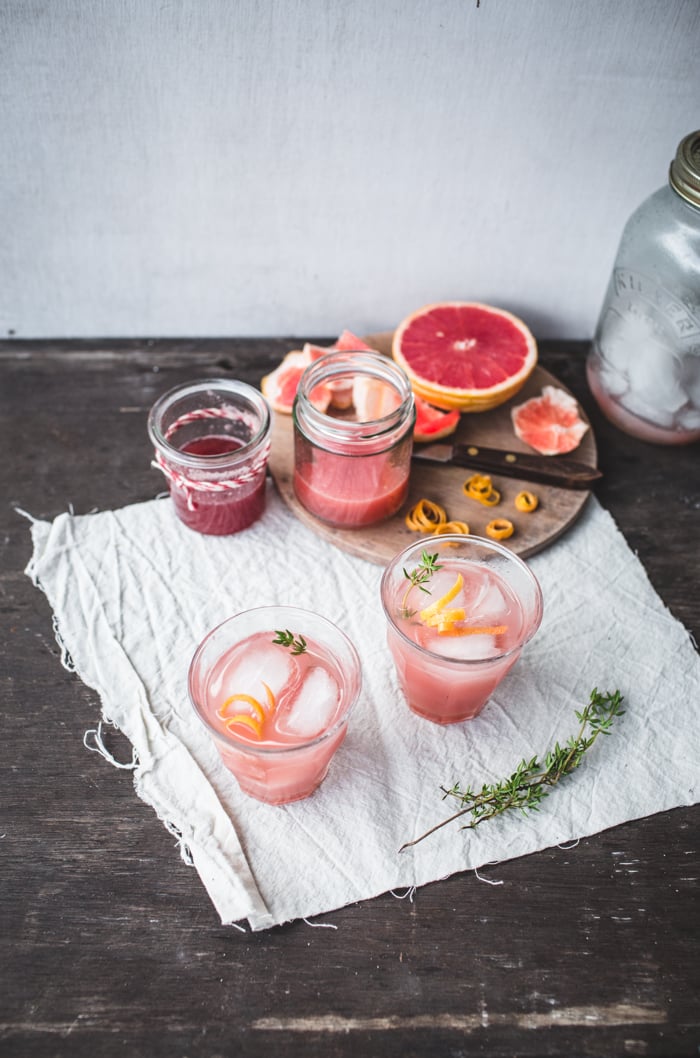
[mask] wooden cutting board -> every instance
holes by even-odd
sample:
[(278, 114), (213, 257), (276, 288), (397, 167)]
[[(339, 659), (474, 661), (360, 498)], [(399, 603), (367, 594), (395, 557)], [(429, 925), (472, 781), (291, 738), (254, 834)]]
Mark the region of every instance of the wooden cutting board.
[[(561, 535), (576, 521), (590, 495), (588, 491), (570, 490), (491, 475), (494, 485), (501, 492), (501, 502), (495, 507), (487, 508), (463, 495), (462, 486), (471, 473), (470, 468), (412, 463), (408, 500), (396, 515), (383, 523), (359, 529), (340, 529), (325, 524), (306, 511), (297, 500), (293, 488), (294, 442), (292, 416), (274, 413), (269, 470), (283, 499), (300, 521), (342, 550), (382, 565), (421, 536), (406, 527), (404, 520), (407, 511), (422, 497), (433, 500), (445, 508), (448, 518), (467, 521), (472, 534), (484, 536), (487, 523), (497, 517), (506, 517), (514, 523), (515, 533), (504, 544), (523, 558), (542, 550)], [(510, 413), (511, 406), (539, 394), (545, 384), (567, 389), (553, 376), (538, 365), (522, 390), (512, 400), (489, 412), (464, 414), (455, 434), (446, 440), (532, 453), (532, 449), (518, 440), (513, 431)], [(580, 445), (568, 457), (597, 467), (597, 448), (590, 426)], [(539, 497), (539, 507), (531, 514), (522, 514), (515, 509), (513, 499), (525, 487)], [(390, 354), (392, 331), (368, 336), (366, 341), (380, 352)]]

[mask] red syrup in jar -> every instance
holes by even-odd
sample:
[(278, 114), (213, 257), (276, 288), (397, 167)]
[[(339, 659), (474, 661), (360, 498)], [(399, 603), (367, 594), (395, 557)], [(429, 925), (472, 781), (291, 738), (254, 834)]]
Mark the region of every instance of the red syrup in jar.
[[(207, 535), (230, 535), (248, 527), (262, 515), (265, 504), (265, 467), (250, 481), (244, 481), (235, 488), (226, 488), (220, 491), (207, 491), (196, 489), (188, 491), (172, 484), (170, 492), (179, 518), (188, 528)], [(207, 435), (187, 441), (179, 450), (184, 454), (200, 456), (220, 456), (235, 452), (244, 447), (242, 442), (227, 435)], [(235, 480), (248, 467), (244, 464), (237, 468), (219, 470), (207, 476), (211, 480)]]

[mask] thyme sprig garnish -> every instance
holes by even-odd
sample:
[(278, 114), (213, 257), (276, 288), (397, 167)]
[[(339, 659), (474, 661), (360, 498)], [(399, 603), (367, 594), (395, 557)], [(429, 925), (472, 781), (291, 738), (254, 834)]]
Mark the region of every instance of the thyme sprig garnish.
[(272, 641), (276, 645), (281, 645), (290, 649), (292, 655), (299, 655), (303, 653), (307, 650), (307, 643), (305, 639), (302, 635), (295, 637), (294, 633), (288, 630), (275, 630), (276, 638)]
[(467, 815), (471, 816), (470, 821), (463, 824), (461, 829), (473, 829), (485, 821), (512, 809), (518, 809), (524, 813), (538, 810), (539, 804), (556, 784), (579, 767), (585, 754), (593, 745), (600, 734), (609, 734), (614, 720), (625, 713), (621, 707), (623, 698), (619, 691), (601, 694), (596, 688), (591, 693), (589, 702), (582, 711), (574, 713), (580, 723), (579, 731), (562, 746), (557, 742), (541, 761), (536, 756), (528, 760), (521, 760), (512, 775), (494, 784), (484, 784), (478, 793), (469, 787), (462, 791), (459, 782), (449, 789), (442, 787), (444, 798), (455, 798), (463, 807), (417, 838), (402, 845), (400, 851), (417, 844), (442, 827)]
[(418, 587), (420, 591), (430, 594), (429, 589), (424, 586), (434, 573), (443, 568), (438, 562), (438, 553), (431, 555), (424, 550), (421, 556), (421, 561), (410, 573), (403, 567), (403, 574), (410, 582), (403, 596), (399, 609), (399, 616), (405, 618), (411, 617), (417, 611), (408, 609), (408, 598), (411, 591), (414, 587)]

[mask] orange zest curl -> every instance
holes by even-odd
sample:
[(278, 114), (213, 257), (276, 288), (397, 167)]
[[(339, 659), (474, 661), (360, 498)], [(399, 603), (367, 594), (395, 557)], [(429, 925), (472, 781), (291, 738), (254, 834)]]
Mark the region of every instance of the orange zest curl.
[(514, 501), (515, 506), (518, 511), (525, 513), (531, 513), (538, 507), (539, 501), (538, 497), (532, 491), (524, 490), (517, 494)]
[(467, 497), (475, 500), (485, 506), (496, 506), (500, 501), (501, 497), (500, 492), (493, 487), (492, 481), (490, 475), (474, 474), (463, 485), (463, 491)]
[[(217, 715), (223, 722), (227, 730), (232, 731), (236, 726), (241, 725), (248, 727), (254, 733), (258, 739), (262, 739), (262, 729), (267, 714), (265, 708), (257, 698), (246, 693), (236, 693), (226, 699), (217, 711)], [(267, 710), (270, 714), (274, 711), (276, 704), (275, 696), (268, 684), (261, 680), (267, 699)], [(232, 715), (228, 714), (229, 707), (235, 703), (240, 703), (249, 707), (251, 712), (239, 712)]]
[(506, 539), (513, 535), (514, 531), (514, 525), (510, 520), (503, 518), (492, 520), (486, 527), (486, 533), (491, 539), (500, 540)]
[(433, 533), (440, 526), (447, 522), (446, 512), (440, 505), (427, 499), (423, 498), (409, 511), (405, 518), (405, 523), (410, 530), (428, 533)]
[(225, 727), (230, 730), (237, 725), (244, 725), (250, 728), (256, 735), (259, 740), (262, 736), (262, 724), (259, 719), (248, 714), (239, 713), (225, 720)]
[(442, 523), (433, 530), (434, 535), (455, 534), (470, 535), (470, 529), (466, 522), (457, 520), (453, 520)]

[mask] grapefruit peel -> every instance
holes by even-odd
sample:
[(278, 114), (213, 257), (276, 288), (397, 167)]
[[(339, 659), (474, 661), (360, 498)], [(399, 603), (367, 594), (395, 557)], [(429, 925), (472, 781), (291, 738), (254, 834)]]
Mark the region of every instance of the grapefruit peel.
[(511, 409), (511, 418), (516, 436), (540, 454), (549, 456), (571, 452), (578, 446), (589, 427), (581, 418), (577, 402), (574, 397), (562, 389), (549, 385), (543, 387), (540, 396), (534, 397)]
[(392, 355), (409, 377), (414, 394), (438, 408), (468, 412), (487, 411), (509, 400), (522, 388), (537, 364), (537, 343), (522, 320), (505, 310), (476, 302), (444, 302), (427, 305), (405, 318), (395, 331), (392, 343)]

